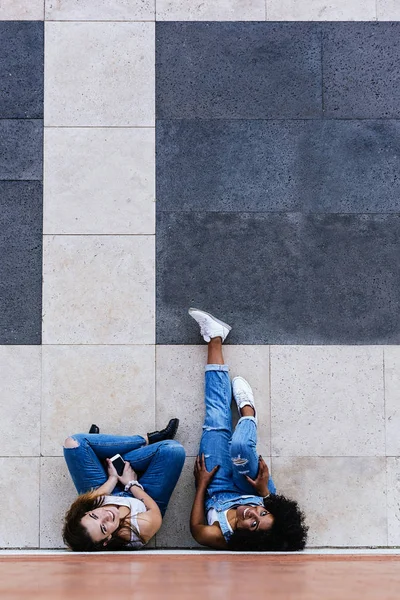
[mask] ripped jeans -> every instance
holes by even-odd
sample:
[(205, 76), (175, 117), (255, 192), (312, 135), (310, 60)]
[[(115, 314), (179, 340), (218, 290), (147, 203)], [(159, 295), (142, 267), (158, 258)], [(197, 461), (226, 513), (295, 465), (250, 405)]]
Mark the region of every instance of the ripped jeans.
[[(207, 496), (216, 500), (225, 499), (229, 496), (257, 495), (255, 490), (243, 475), (248, 475), (252, 480), (256, 478), (258, 470), (258, 455), (256, 450), (257, 438), (257, 425), (254, 417), (241, 417), (233, 433), (232, 432), (231, 406), (232, 390), (228, 366), (208, 364), (205, 369), (205, 397), (206, 411), (199, 453), (205, 455), (206, 468), (209, 471), (218, 464), (220, 467), (207, 489)], [(267, 485), (271, 493), (277, 493), (271, 477)], [(205, 501), (208, 509), (209, 502)]]

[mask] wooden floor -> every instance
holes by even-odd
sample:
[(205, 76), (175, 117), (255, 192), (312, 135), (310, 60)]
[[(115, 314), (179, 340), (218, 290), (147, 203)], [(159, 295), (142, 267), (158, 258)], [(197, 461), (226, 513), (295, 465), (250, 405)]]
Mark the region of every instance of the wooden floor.
[(87, 600), (91, 598), (98, 600), (207, 600), (252, 600), (257, 598), (279, 600), (400, 600), (400, 556), (326, 556), (312, 555), (280, 556), (208, 554), (204, 555), (151, 555), (130, 553), (121, 555), (75, 555), (22, 557), (14, 556), (0, 558), (0, 600)]

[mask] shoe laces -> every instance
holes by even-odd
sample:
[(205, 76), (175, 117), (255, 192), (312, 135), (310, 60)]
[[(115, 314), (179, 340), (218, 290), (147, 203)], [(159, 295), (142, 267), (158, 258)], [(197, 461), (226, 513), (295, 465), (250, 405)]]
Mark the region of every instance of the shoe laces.
[(242, 402), (246, 402), (253, 404), (251, 396), (246, 390), (235, 391), (235, 399), (240, 405)]

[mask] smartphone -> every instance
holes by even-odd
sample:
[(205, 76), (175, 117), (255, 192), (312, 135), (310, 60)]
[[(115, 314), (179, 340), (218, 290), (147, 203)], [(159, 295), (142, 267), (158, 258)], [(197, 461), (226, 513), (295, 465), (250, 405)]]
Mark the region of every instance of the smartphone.
[(110, 459), (114, 466), (118, 474), (118, 475), (122, 475), (123, 469), (124, 471), (125, 462), (122, 458), (120, 454), (116, 454)]

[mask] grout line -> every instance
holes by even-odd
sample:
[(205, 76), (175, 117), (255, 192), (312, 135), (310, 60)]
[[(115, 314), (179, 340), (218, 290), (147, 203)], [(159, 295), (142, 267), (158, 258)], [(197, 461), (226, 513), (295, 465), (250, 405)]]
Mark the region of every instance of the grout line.
[(325, 112), (325, 108), (324, 87), (324, 68), (323, 70), (324, 62), (323, 52), (324, 48), (324, 36), (323, 29), (322, 27), (320, 32), (321, 38), (321, 105), (322, 111), (321, 109), (321, 114), (322, 118), (324, 118)]
[(388, 468), (387, 445), (387, 431), (386, 408), (386, 387), (385, 364), (385, 346), (382, 349), (382, 361), (383, 389), (384, 427), (384, 436), (385, 458), (385, 487), (386, 509), (386, 543), (388, 546), (389, 540), (389, 508), (388, 504), (389, 500), (388, 495)]
[[(40, 352), (40, 401), (39, 434), (39, 496), (38, 500), (39, 512), (39, 520), (38, 539), (39, 547), (41, 547), (41, 498), (42, 476), (42, 464), (41, 466), (42, 458), (42, 423), (43, 401), (43, 348), (41, 345)], [(43, 307), (42, 309), (42, 315), (43, 313)]]
[(89, 23), (93, 24), (100, 23), (111, 23), (109, 24), (118, 23), (153, 23), (156, 21), (153, 19), (146, 19), (140, 20), (136, 19), (121, 19), (99, 20), (95, 20), (85, 19), (81, 20), (71, 19), (46, 19), (46, 22), (51, 23)]
[(60, 126), (54, 125), (45, 125), (43, 129), (124, 129), (122, 130), (129, 129), (155, 129), (155, 125), (146, 125), (142, 126), (138, 125), (124, 126), (99, 125), (94, 126), (86, 125), (64, 125)]
[[(271, 383), (272, 379), (271, 374), (271, 345), (269, 345), (268, 348), (268, 355), (269, 369), (268, 367), (269, 375), (269, 410), (270, 414), (269, 423), (269, 454), (271, 462), (272, 462), (272, 392)], [(271, 465), (271, 469), (272, 471), (272, 467)]]

